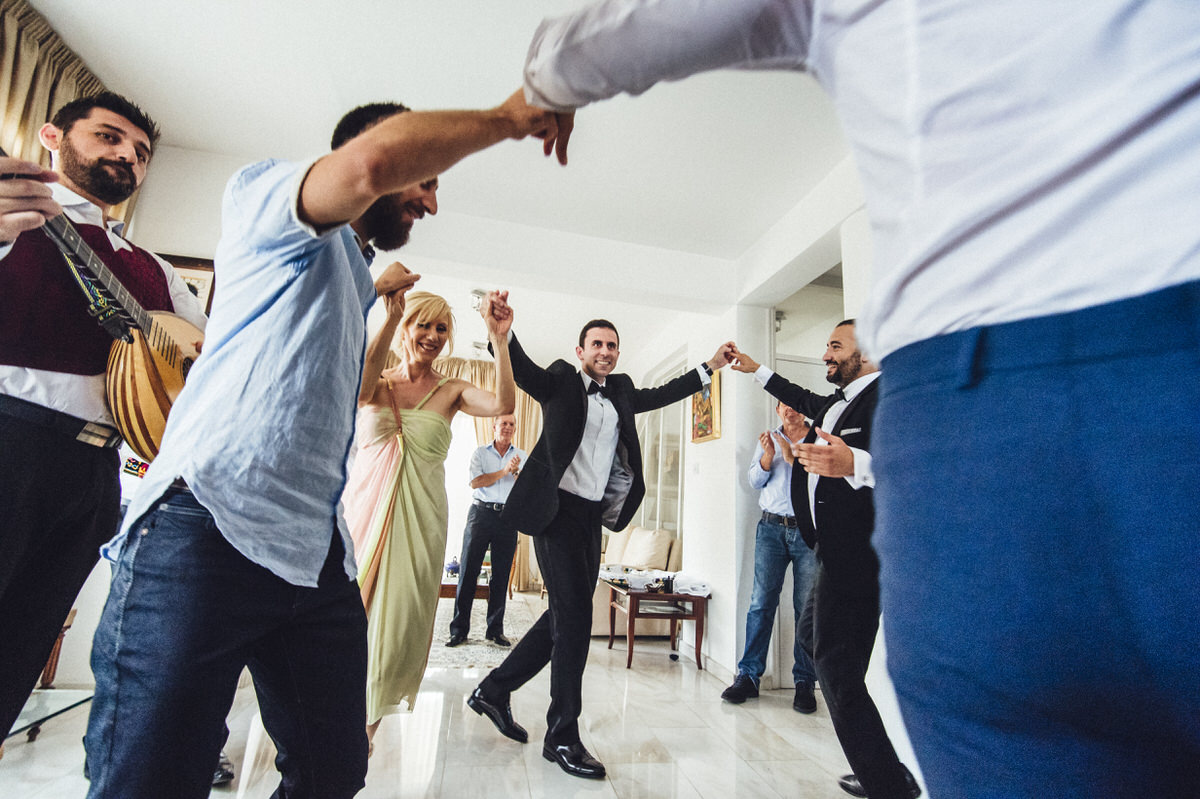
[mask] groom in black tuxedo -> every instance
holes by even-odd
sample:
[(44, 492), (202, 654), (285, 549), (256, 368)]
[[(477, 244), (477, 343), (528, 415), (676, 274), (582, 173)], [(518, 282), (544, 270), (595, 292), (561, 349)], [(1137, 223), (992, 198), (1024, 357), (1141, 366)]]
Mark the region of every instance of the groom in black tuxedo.
[(601, 778), (605, 767), (583, 747), (578, 733), (582, 682), (590, 638), (592, 598), (600, 563), (601, 524), (614, 532), (626, 527), (645, 494), (640, 448), (634, 425), (634, 414), (659, 408), (700, 391), (714, 371), (729, 363), (732, 343), (722, 345), (711, 360), (657, 388), (637, 389), (626, 374), (613, 374), (619, 355), (619, 338), (614, 324), (599, 318), (584, 325), (576, 349), (580, 370), (560, 358), (546, 370), (531, 361), (513, 336), (510, 340), (509, 352), (516, 384), (543, 406), (543, 431), (510, 495), (500, 519), (532, 537), (550, 606), (499, 667), (490, 673), (468, 699), (468, 706), (491, 719), (503, 735), (526, 742), (528, 732), (512, 719), (510, 694), (551, 663), (551, 694), (543, 756), (574, 776)]

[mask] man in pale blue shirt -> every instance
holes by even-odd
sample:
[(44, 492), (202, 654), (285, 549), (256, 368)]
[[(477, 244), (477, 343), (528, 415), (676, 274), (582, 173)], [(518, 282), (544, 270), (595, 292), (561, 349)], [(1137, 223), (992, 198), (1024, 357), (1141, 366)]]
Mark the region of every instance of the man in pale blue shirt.
[(351, 797), (364, 785), (367, 754), (365, 707), (366, 621), (356, 582), (352, 551), (339, 507), (366, 342), (365, 315), (378, 295), (401, 295), (420, 277), (394, 262), (372, 284), (369, 243), (391, 250), (403, 244), (414, 221), (437, 211), (437, 175), (465, 156), (508, 138), (557, 136), (552, 116), (530, 108), (517, 93), (489, 111), (411, 112), (399, 104), (372, 104), (348, 113), (334, 133), (333, 152), (309, 163), (263, 161), (238, 171), (226, 188), (216, 263), (219, 285), (206, 344), (169, 419), (162, 446), (106, 555), (117, 561), (110, 593), (94, 642), (92, 664), (97, 683), (87, 736), (92, 782), (89, 797), (206, 797), (239, 675), (248, 665), (255, 682), (263, 723), (278, 749), (279, 797)]
[(747, 477), (751, 486), (759, 491), (759, 503), (762, 513), (756, 529), (754, 578), (750, 607), (747, 614), (744, 650), (734, 682), (720, 695), (726, 701), (737, 705), (758, 696), (780, 593), (788, 566), (792, 566), (793, 589), (792, 594), (796, 625), (793, 652), (794, 711), (807, 714), (816, 711), (814, 688), (816, 675), (812, 657), (813, 636), (811, 597), (816, 561), (809, 542), (805, 541), (793, 510), (791, 491), (793, 460), (791, 446), (804, 440), (811, 429), (802, 413), (779, 401), (775, 410), (782, 424), (773, 431), (761, 433)]
[(466, 641), (470, 628), (470, 618), (477, 580), (486, 551), (491, 548), (491, 568), (485, 638), (501, 647), (510, 647), (512, 642), (503, 635), (503, 622), (506, 605), (507, 585), (517, 542), (517, 527), (501, 520), (501, 515), (527, 453), (511, 443), (516, 429), (516, 419), (512, 414), (498, 416), (494, 423), (494, 440), (473, 453), (469, 469), (473, 494), (462, 545), (461, 566), (456, 594), (454, 616), (450, 624), (451, 637), (445, 646), (454, 647)]

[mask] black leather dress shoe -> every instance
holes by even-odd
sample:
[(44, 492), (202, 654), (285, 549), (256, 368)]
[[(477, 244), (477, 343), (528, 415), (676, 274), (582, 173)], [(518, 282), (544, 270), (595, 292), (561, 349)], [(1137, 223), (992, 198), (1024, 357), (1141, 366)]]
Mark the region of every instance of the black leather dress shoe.
[(467, 705), (478, 714), (486, 716), (496, 727), (500, 733), (521, 743), (525, 743), (529, 740), (527, 731), (513, 719), (510, 704), (507, 700), (502, 703), (489, 701), (478, 686), (467, 700)]
[(464, 643), (467, 639), (465, 635), (455, 633), (451, 635), (450, 639), (445, 644), (446, 647), (456, 647)]
[[(855, 775), (851, 774), (839, 778), (839, 786), (848, 793), (862, 799), (867, 799), (868, 795)], [(905, 767), (905, 776), (908, 799), (917, 799), (922, 792), (913, 775)]]
[(233, 780), (235, 776), (233, 764), (224, 751), (223, 749), (220, 753), (217, 765), (215, 768), (211, 785), (218, 786), (227, 784)]
[(589, 778), (602, 778), (606, 776), (605, 767), (586, 750), (582, 743), (577, 742), (569, 745), (552, 745), (546, 742), (543, 747), (543, 756), (546, 760), (557, 763), (562, 770), (573, 776)]
[(511, 647), (513, 643), (502, 634), (498, 634), (494, 636), (486, 636), (486, 640), (490, 641), (501, 647)]

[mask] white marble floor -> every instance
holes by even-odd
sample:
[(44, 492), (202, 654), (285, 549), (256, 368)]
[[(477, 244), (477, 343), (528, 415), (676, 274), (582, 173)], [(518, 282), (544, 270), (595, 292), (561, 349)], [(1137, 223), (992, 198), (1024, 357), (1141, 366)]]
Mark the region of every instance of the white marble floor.
[[(531, 743), (522, 746), (499, 735), (488, 721), (467, 709), (464, 700), (485, 673), (477, 670), (430, 669), (412, 714), (385, 717), (378, 734), (362, 799), (429, 797), (485, 799), (492, 797), (618, 797), (622, 799), (727, 799), (734, 798), (845, 799), (835, 779), (848, 771), (820, 696), (818, 713), (805, 716), (791, 710), (791, 690), (766, 692), (738, 707), (720, 701), (724, 683), (684, 657), (671, 661), (665, 640), (638, 641), (632, 670), (626, 670), (623, 641), (607, 651), (605, 639), (594, 638), (584, 684), (583, 742), (608, 768), (607, 780), (584, 780), (568, 776), (540, 756), (549, 683), (548, 670), (513, 695), (514, 716), (529, 730)], [(0, 796), (27, 799), (66, 799), (86, 795), (81, 739), (86, 723), (86, 705), (47, 723), (39, 739), (28, 744), (21, 735), (9, 740), (0, 767)], [(256, 710), (252, 687), (240, 689), (230, 719), (231, 735), (226, 749), (238, 769), (234, 783), (212, 791), (212, 797), (268, 798), (277, 783), (271, 743), (254, 723)]]

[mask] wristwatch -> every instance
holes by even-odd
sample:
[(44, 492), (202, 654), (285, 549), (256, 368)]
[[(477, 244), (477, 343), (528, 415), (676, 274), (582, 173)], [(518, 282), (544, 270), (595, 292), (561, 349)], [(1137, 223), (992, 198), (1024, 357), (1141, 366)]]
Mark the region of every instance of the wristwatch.
[(710, 378), (713, 374), (713, 370), (707, 362), (702, 362), (700, 366), (704, 371)]

